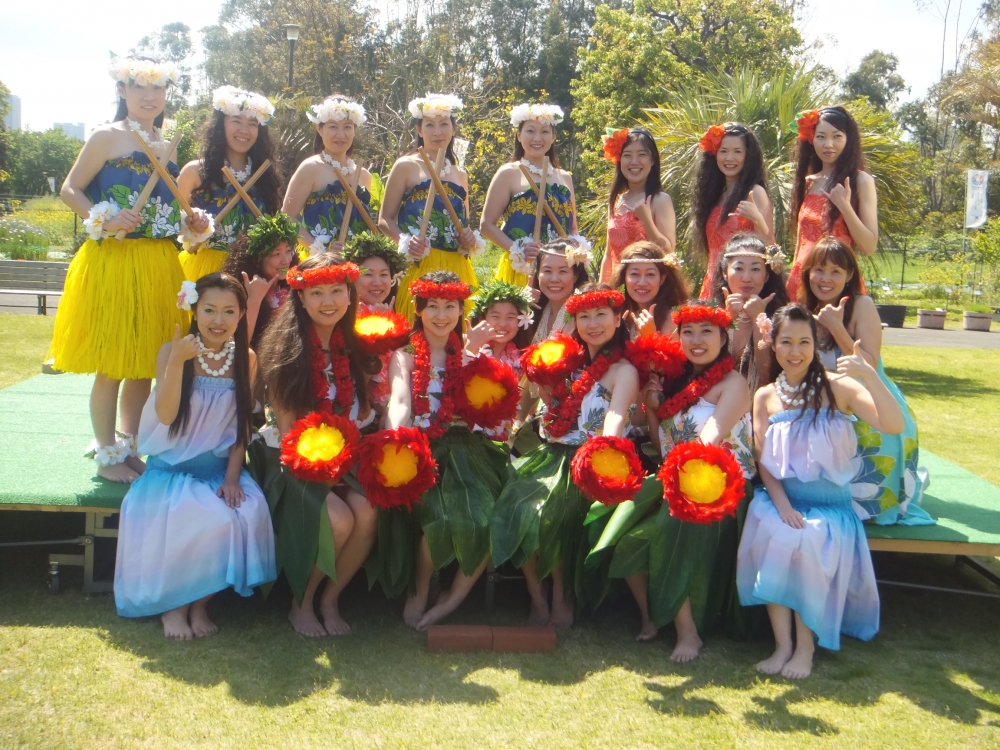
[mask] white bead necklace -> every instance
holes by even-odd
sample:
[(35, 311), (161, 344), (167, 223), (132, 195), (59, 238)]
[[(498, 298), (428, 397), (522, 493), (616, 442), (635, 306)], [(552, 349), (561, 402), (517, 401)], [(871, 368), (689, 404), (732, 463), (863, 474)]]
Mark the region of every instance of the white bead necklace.
[(248, 155), (245, 168), (242, 170), (233, 170), (227, 159), (226, 165), (229, 166), (234, 176), (241, 185), (246, 182), (246, 181), (252, 173), (252, 161)]
[(806, 389), (806, 383), (804, 380), (798, 385), (792, 388), (788, 383), (784, 372), (780, 372), (775, 382), (777, 392), (782, 402), (792, 407), (803, 407), (808, 399), (812, 397), (814, 391), (812, 387)]
[[(198, 361), (203, 371), (208, 375), (212, 377), (221, 377), (229, 370), (233, 363), (235, 351), (235, 343), (234, 338), (230, 337), (219, 352), (208, 351), (198, 355)], [(222, 360), (224, 356), (226, 360), (220, 369), (216, 370), (209, 368), (204, 358), (205, 356), (216, 361)], [(207, 349), (202, 341), (200, 334), (196, 334), (197, 343), (204, 349)]]
[(129, 117), (126, 118), (129, 128), (133, 131), (138, 133), (142, 140), (149, 146), (160, 145), (163, 141), (160, 129), (154, 126), (152, 136), (142, 128), (141, 124)]
[(346, 175), (352, 174), (356, 167), (356, 163), (352, 160), (348, 158), (345, 165), (332, 157), (328, 152), (324, 150), (321, 153), (322, 160), (333, 168), (342, 172)]

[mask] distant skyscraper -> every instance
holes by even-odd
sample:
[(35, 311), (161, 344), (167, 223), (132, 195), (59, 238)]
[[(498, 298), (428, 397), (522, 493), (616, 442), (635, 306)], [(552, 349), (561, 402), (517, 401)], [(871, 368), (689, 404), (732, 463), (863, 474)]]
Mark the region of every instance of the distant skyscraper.
[(85, 141), (84, 132), (84, 123), (54, 123), (54, 128), (60, 130), (69, 137), (75, 138), (81, 141)]
[(21, 101), (18, 96), (11, 94), (8, 98), (8, 113), (4, 119), (5, 128), (9, 131), (21, 129)]

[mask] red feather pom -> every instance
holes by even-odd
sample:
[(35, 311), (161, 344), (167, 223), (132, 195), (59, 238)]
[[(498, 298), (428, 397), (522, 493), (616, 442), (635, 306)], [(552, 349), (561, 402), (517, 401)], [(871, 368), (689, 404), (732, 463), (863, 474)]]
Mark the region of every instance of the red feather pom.
[(567, 378), (583, 365), (585, 353), (581, 344), (565, 333), (556, 332), (553, 336), (526, 349), (521, 357), (522, 371), (528, 380), (539, 385), (554, 385)]
[(379, 356), (402, 347), (407, 343), (410, 332), (410, 326), (406, 318), (393, 311), (387, 310), (372, 310), (368, 312), (362, 313), (359, 306), (358, 315), (356, 319), (355, 330), (360, 349), (368, 355)]
[[(356, 458), (360, 434), (353, 420), (328, 412), (314, 412), (296, 421), (281, 441), (280, 461), (299, 479), (329, 485), (335, 485), (345, 472), (351, 469)], [(324, 442), (320, 435), (315, 435), (316, 440), (310, 441), (312, 430), (325, 432), (330, 428), (338, 432), (343, 440), (343, 444), (338, 453), (324, 460), (319, 458), (311, 458), (301, 452), (311, 442), (313, 447)], [(306, 439), (306, 445), (299, 445), (304, 435)]]
[[(402, 507), (410, 509), (437, 480), (437, 466), (433, 457), (429, 441), (425, 433), (417, 428), (402, 427), (394, 430), (384, 430), (363, 438), (359, 451), (359, 464), (356, 476), (372, 506), (387, 509)], [(383, 462), (391, 462), (391, 470), (388, 477), (383, 470), (389, 468)]]
[(682, 377), (686, 372), (687, 359), (679, 342), (658, 332), (653, 334), (639, 336), (636, 340), (626, 343), (625, 356), (636, 368), (640, 377), (640, 384), (645, 385), (651, 372), (659, 375), (668, 382)]
[[(480, 355), (462, 367), (461, 375), (462, 385), (456, 411), (466, 423), (488, 429), (499, 427), (506, 420), (512, 420), (516, 415), (520, 397), (517, 374), (509, 365), (491, 356)], [(474, 383), (474, 378), (484, 379), (497, 385), (496, 393), (480, 394), (491, 396), (479, 407), (475, 406), (470, 398), (475, 399), (475, 388), (489, 388), (488, 384), (482, 382)]]
[[(664, 486), (664, 496), (672, 515), (682, 521), (706, 524), (718, 521), (729, 515), (735, 515), (737, 508), (745, 493), (745, 478), (738, 462), (732, 452), (724, 447), (704, 444), (698, 441), (678, 443), (667, 455), (658, 475)], [(682, 475), (709, 468), (704, 463), (717, 470), (710, 483), (718, 483), (718, 471), (724, 475), (724, 486), (715, 499), (693, 498), (682, 491), (682, 485), (688, 477)], [(688, 464), (696, 460), (704, 462), (701, 466)], [(697, 481), (696, 477), (690, 476), (691, 481)]]
[[(641, 487), (644, 479), (644, 473), (633, 443), (623, 438), (604, 436), (591, 439), (577, 450), (571, 462), (572, 480), (584, 496), (610, 506), (623, 502), (632, 498)], [(601, 473), (601, 468), (614, 468), (614, 473)], [(594, 465), (595, 454), (598, 458), (598, 467)]]

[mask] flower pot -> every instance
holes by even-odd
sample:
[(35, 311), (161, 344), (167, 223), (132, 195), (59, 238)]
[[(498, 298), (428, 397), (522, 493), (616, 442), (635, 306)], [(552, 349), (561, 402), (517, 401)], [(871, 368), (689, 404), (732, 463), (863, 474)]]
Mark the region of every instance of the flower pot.
[(941, 310), (918, 309), (918, 327), (928, 329), (943, 329), (946, 316), (946, 312)]
[(877, 304), (876, 307), (881, 321), (889, 327), (896, 328), (902, 328), (904, 323), (905, 316), (907, 307), (904, 305), (882, 304)]
[(963, 317), (963, 326), (965, 330), (978, 331), (989, 331), (991, 326), (992, 319), (991, 314), (965, 311)]

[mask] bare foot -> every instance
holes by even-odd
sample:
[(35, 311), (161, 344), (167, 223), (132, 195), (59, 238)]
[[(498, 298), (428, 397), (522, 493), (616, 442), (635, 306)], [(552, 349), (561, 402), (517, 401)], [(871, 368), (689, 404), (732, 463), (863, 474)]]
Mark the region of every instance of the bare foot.
[(196, 603), (191, 605), (190, 612), (190, 620), (191, 630), (194, 636), (199, 638), (211, 636), (218, 632), (218, 628), (209, 618), (207, 612), (206, 605)]
[(97, 476), (116, 483), (130, 483), (137, 479), (139, 474), (128, 466), (126, 462), (118, 464), (105, 466), (98, 466), (97, 471)]
[(813, 647), (799, 647), (781, 670), (781, 675), (790, 679), (802, 679), (810, 676), (812, 667), (813, 655)]
[(574, 615), (574, 609), (572, 604), (565, 601), (560, 602), (553, 602), (551, 613), (548, 623), (548, 625), (558, 631), (568, 629), (573, 625)]
[(169, 639), (185, 641), (193, 639), (194, 634), (187, 621), (188, 605), (166, 612), (161, 615), (161, 619), (163, 626), (164, 636)]
[(756, 667), (759, 672), (771, 675), (778, 674), (789, 660), (792, 654), (792, 649), (790, 645), (785, 647), (777, 647), (772, 655), (767, 659), (757, 663)]
[(550, 613), (547, 603), (541, 600), (537, 602), (533, 600), (531, 606), (527, 623), (530, 626), (545, 626), (549, 623)]
[(671, 661), (680, 663), (692, 661), (699, 656), (699, 651), (703, 644), (700, 638), (695, 634), (679, 634), (676, 645), (670, 656)]
[(324, 637), (328, 635), (327, 631), (316, 616), (313, 610), (311, 601), (306, 607), (300, 607), (293, 599), (289, 615), (289, 619), (295, 631), (304, 636), (314, 638)]
[(646, 618), (643, 623), (639, 634), (637, 637), (637, 642), (646, 642), (656, 638), (658, 634), (658, 629), (652, 621)]
[(138, 456), (128, 456), (124, 463), (138, 475), (140, 475), (145, 471), (146, 465)]
[(464, 597), (458, 598), (457, 602), (452, 600), (455, 598), (451, 589), (440, 593), (434, 606), (427, 611), (414, 627), (419, 631), (424, 631), (430, 626), (440, 621), (456, 609)]
[(349, 624), (343, 619), (339, 613), (338, 602), (335, 601), (330, 603), (322, 602), (320, 607), (323, 623), (326, 631), (330, 636), (344, 635), (348, 634), (351, 629)]
[(408, 597), (403, 612), (404, 622), (410, 626), (416, 628), (424, 616), (426, 610), (427, 602), (426, 596), (413, 595)]

